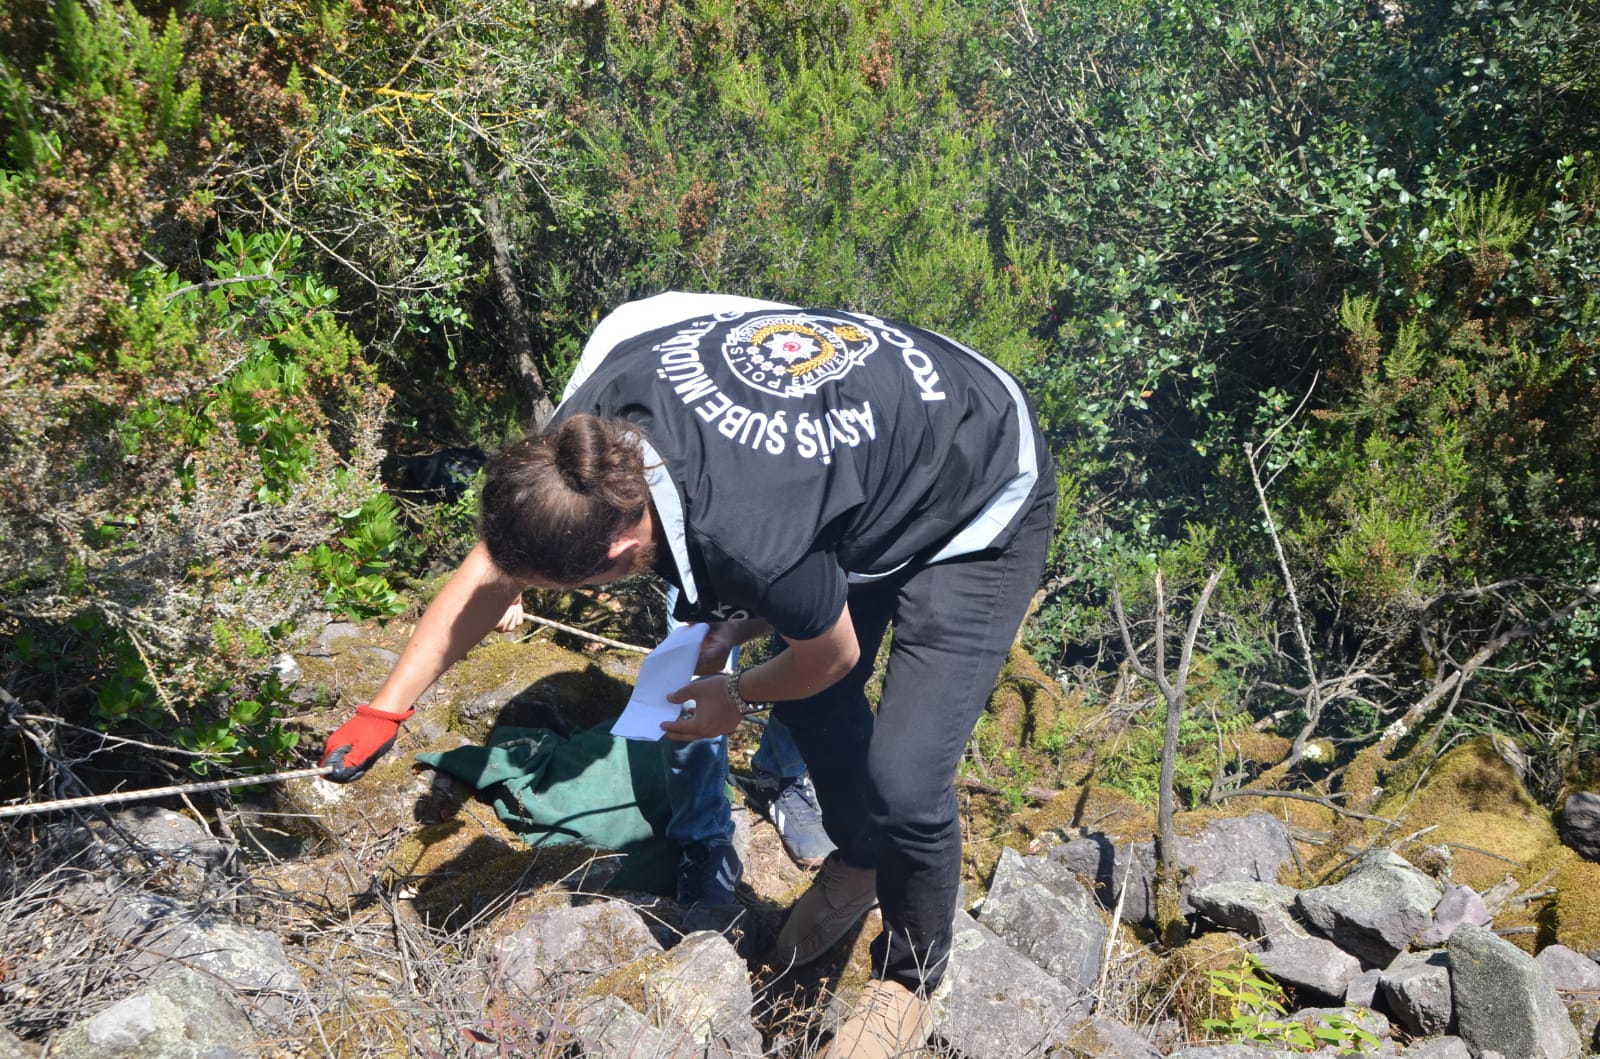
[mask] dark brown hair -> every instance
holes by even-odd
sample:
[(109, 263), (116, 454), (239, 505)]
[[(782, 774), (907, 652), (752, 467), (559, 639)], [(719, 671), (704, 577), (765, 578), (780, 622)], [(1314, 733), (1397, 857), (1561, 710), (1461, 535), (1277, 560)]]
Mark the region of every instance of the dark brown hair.
[(649, 493), (636, 427), (626, 422), (579, 413), (541, 435), (529, 437), (505, 449), (488, 463), (481, 495), (480, 534), (495, 565), (512, 576), (538, 577), (560, 585), (577, 585), (610, 565), (609, 548), (617, 536), (637, 523), (647, 508)]

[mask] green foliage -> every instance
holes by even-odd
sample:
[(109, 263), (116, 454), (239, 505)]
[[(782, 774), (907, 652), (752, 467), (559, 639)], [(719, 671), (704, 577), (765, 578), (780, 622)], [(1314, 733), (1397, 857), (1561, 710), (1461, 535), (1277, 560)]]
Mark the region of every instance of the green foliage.
[(1339, 1055), (1377, 1054), (1380, 1050), (1380, 1040), (1353, 1019), (1343, 1015), (1319, 1016), (1313, 1022), (1288, 1017), (1283, 988), (1263, 970), (1255, 956), (1247, 954), (1237, 966), (1208, 972), (1212, 997), (1222, 1002), (1228, 1017), (1204, 1019), (1203, 1026), (1208, 1033), (1237, 1043), (1270, 1045), (1297, 1052), (1312, 1052), (1331, 1047)]
[[(446, 428), (477, 433), (511, 406), (504, 352), (524, 327), (543, 362), (536, 365), (549, 386), (573, 348), (570, 334), (590, 311), (533, 295), (569, 264), (544, 248), (589, 211), (572, 188), (584, 164), (571, 157), (571, 107), (576, 107), (581, 41), (569, 31), (565, 7), (498, 0), (487, 3), (434, 2), (364, 8), (333, 0), (286, 0), (263, 5), (241, 31), (250, 34), (284, 71), (285, 90), (306, 100), (311, 120), (300, 126), (293, 165), (283, 158), (259, 174), (258, 193), (280, 205), (276, 217), (323, 248), (322, 262), (343, 293), (342, 304), (366, 340), (388, 356), (392, 382), (413, 416), (441, 416), (441, 392), (475, 389), (470, 400), (453, 402), (465, 419)], [(490, 282), (497, 238), (515, 259), (507, 264), (531, 287), (515, 305), (504, 304)], [(490, 214), (499, 218), (504, 230), (491, 231)]]
[(224, 164), (274, 144), (283, 110), (244, 56), (221, 56), (206, 25), (171, 15), (153, 22), (131, 4), (59, 4), (7, 10), (8, 51), (0, 84), (4, 116), (0, 219), (9, 250), (0, 263), (0, 361), (5, 364), (7, 401), (0, 405), (0, 453), (11, 476), (0, 509), (6, 680), (18, 695), (47, 695), (61, 715), (166, 740), (203, 768), (225, 759), (240, 767), (269, 766), (293, 744), (266, 666), (290, 643), (295, 618), (314, 601), (313, 590), (283, 558), (327, 539), (337, 529), (336, 513), (375, 489), (377, 431), (387, 397), (335, 307), (338, 291), (304, 268), (299, 237), (253, 227), (206, 229), (208, 211), (249, 167)]
[(744, 6), (704, 0), (666, 4), (658, 11), (633, 10), (608, 26), (606, 63), (583, 127), (587, 155), (598, 167), (596, 194), (607, 204), (582, 230), (590, 242), (602, 237), (615, 248), (593, 281), (602, 304), (665, 288), (720, 289), (811, 304), (862, 308), (946, 331), (1016, 368), (1038, 357), (1028, 331), (1045, 307), (1053, 259), (1047, 247), (1017, 239), (992, 211), (996, 143), (993, 125), (981, 111), (963, 106), (960, 92), (970, 79), (964, 44), (979, 27), (975, 12), (956, 4)]
[(454, 565), (477, 541), (477, 518), (483, 477), (480, 470), (454, 500), (438, 503), (406, 503), (403, 498), (399, 501), (405, 530), (398, 538), (395, 561), (396, 569), (426, 574), (436, 564)]
[[(1295, 630), (1303, 623), (1318, 673), (1383, 672), (1327, 716), (1328, 735), (1357, 735), (1513, 615), (1543, 614), (1600, 574), (1593, 527), (1600, 522), (1600, 184), (1596, 21), (1570, 5), (1437, 3), (1387, 14), (1351, 0), (909, 4), (694, 0), (595, 4), (293, 1), (174, 8), (69, 2), (14, 5), (0, 15), (0, 353), (8, 397), (0, 412), (4, 632), (34, 646), (10, 657), (25, 686), (104, 688), (106, 718), (186, 730), (193, 747), (218, 747), (244, 723), (219, 706), (225, 673), (258, 682), (263, 650), (302, 606), (376, 616), (397, 612), (405, 578), (457, 555), (471, 534), (471, 499), (428, 510), (397, 509), (378, 496), (378, 454), (438, 441), (493, 445), (527, 420), (512, 349), (549, 385), (562, 376), (598, 316), (621, 300), (679, 286), (862, 308), (942, 329), (1021, 373), (1040, 409), (1057, 463), (1063, 515), (1030, 645), (1046, 668), (1109, 684), (1120, 644), (1106, 606), (1114, 583), (1147, 629), (1157, 556), (1176, 599), (1224, 567), (1185, 734), (1186, 789), (1200, 789), (1213, 726), (1292, 709), (1308, 674)], [(1459, 707), (1459, 724), (1513, 730), (1563, 773), (1559, 747), (1589, 746), (1579, 706), (1600, 696), (1583, 611), (1570, 627), (1510, 648)], [(1147, 787), (1150, 754), (1130, 746), (1122, 783)], [(212, 703), (210, 720), (175, 716), (167, 702)], [(997, 775), (1022, 772), (998, 745), (982, 751)], [(48, 658), (68, 658), (95, 682), (49, 669)], [(144, 644), (142, 672), (117, 639)], [(1475, 585), (1521, 585), (1491, 599)]]
[[(1251, 659), (1240, 687), (1301, 687), (1307, 670), (1290, 628), (1304, 622), (1320, 673), (1375, 667), (1421, 682), (1417, 638), (1455, 635), (1460, 658), (1492, 628), (1485, 607), (1428, 632), (1429, 604), (1466, 585), (1533, 574), (1573, 585), (1592, 578), (1595, 475), (1593, 236), (1595, 80), (1581, 75), (1596, 40), (1594, 24), (1557, 5), (1437, 5), (1381, 18), (1350, 2), (1126, 4), (1090, 2), (1013, 16), (996, 83), (996, 140), (1008, 146), (1001, 178), (1008, 217), (1022, 241), (1049, 246), (1057, 267), (1051, 311), (1040, 327), (1048, 355), (1027, 374), (1064, 472), (1062, 539), (1051, 557), (1057, 594), (1040, 609), (1038, 651), (1047, 667), (1082, 657), (1075, 644), (1109, 640), (1107, 586), (1125, 557), (1157, 552), (1195, 522), (1213, 527), (1208, 564), (1232, 566), (1251, 591), (1227, 597)], [(1242, 445), (1274, 440), (1255, 456), (1301, 603), (1292, 614)], [(1542, 671), (1580, 701), (1592, 701), (1594, 681), (1551, 657), (1492, 685), (1497, 697)], [(1391, 684), (1327, 714), (1333, 733), (1359, 735), (1395, 692)], [(1291, 704), (1259, 690), (1248, 707), (1259, 715)]]
[(1024, 748), (1008, 744), (1004, 733), (991, 714), (985, 713), (978, 720), (968, 754), (960, 766), (962, 774), (992, 787), (1011, 812), (1020, 812), (1030, 804), (1028, 790), (1039, 782), (1038, 767), (1031, 756)]
[[(90, 716), (101, 730), (136, 728), (169, 735), (188, 755), (191, 769), (202, 776), (214, 765), (224, 762), (234, 769), (271, 769), (298, 743), (299, 734), (283, 725), (288, 694), (274, 674), (258, 681), (252, 697), (233, 700), (238, 688), (223, 681), (203, 701), (170, 692), (167, 679), (138, 636), (116, 626), (95, 610), (85, 609), (73, 615), (55, 635), (41, 636), (25, 631), (14, 637), (0, 658), (7, 665), (65, 677), (93, 670), (97, 682)], [(259, 640), (253, 656), (258, 660), (281, 641), (282, 629), (271, 635), (245, 630)], [(223, 625), (216, 630), (218, 647), (231, 654), (233, 633)]]
[(269, 675), (254, 698), (241, 699), (220, 705), (218, 714), (179, 728), (173, 733), (176, 743), (196, 756), (190, 768), (204, 776), (214, 764), (224, 763), (234, 768), (271, 768), (299, 744), (300, 733), (286, 728), (282, 724), (290, 700), (276, 675)]
[(356, 619), (393, 616), (404, 610), (404, 604), (387, 578), (392, 566), (392, 558), (400, 542), (401, 532), (397, 505), (387, 493), (376, 493), (360, 508), (339, 515), (347, 533), (339, 538), (337, 549), (325, 543), (317, 546), (308, 557), (310, 567), (325, 585), (324, 600), (331, 611)]
[(1460, 528), (1453, 504), (1466, 485), (1467, 469), (1459, 435), (1448, 429), (1437, 436), (1400, 443), (1376, 437), (1367, 438), (1359, 450), (1326, 460), (1325, 498), (1336, 513), (1337, 537), (1327, 547), (1326, 567), (1357, 604), (1377, 608), (1400, 606), (1415, 610), (1438, 589), (1444, 565), (1452, 559)]
[[(1134, 717), (1117, 738), (1097, 771), (1099, 782), (1122, 791), (1141, 804), (1154, 809), (1158, 802), (1165, 704), (1157, 701)], [(1181, 720), (1174, 780), (1174, 797), (1179, 808), (1198, 808), (1210, 791), (1216, 770), (1218, 738), (1249, 728), (1249, 714), (1235, 710), (1225, 717), (1190, 711)]]

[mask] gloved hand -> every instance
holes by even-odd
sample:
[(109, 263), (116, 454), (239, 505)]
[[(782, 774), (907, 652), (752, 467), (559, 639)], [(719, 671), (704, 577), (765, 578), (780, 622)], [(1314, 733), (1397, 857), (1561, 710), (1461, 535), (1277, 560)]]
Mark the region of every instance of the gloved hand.
[(363, 704), (356, 707), (356, 715), (328, 737), (321, 764), (334, 766), (326, 778), (335, 782), (347, 783), (359, 778), (395, 743), (400, 725), (414, 714), (414, 709), (398, 714), (384, 712)]

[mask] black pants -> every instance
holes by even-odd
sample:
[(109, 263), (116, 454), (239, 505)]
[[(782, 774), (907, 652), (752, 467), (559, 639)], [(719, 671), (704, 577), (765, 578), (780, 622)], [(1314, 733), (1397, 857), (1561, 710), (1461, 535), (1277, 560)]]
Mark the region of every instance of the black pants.
[[(779, 704), (776, 713), (792, 732), (811, 773), (828, 833), (848, 864), (875, 868), (885, 933), (873, 943), (874, 973), (925, 993), (935, 988), (945, 972), (960, 877), (961, 835), (954, 778), (968, 740), (985, 707), (1041, 574), (1053, 531), (1056, 486), (1048, 468), (1013, 541), (1003, 549), (923, 567), (850, 589), (849, 607), (860, 646), (860, 662), (848, 676), (816, 697)], [(892, 639), (882, 696), (875, 715), (863, 694), (884, 635), (892, 625)]]

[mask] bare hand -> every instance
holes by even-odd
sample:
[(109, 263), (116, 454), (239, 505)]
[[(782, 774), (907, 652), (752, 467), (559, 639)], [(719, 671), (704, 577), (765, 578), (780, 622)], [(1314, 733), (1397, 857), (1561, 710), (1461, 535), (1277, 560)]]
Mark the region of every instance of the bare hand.
[(756, 618), (730, 621), (709, 623), (707, 634), (702, 642), (695, 672), (698, 676), (725, 672), (729, 656), (733, 649), (770, 630), (770, 625)]
[(719, 674), (700, 679), (667, 695), (667, 701), (680, 705), (694, 701), (693, 712), (674, 722), (664, 722), (661, 727), (665, 737), (677, 742), (686, 742), (730, 734), (738, 728), (742, 718), (738, 708), (727, 693), (727, 676)]
[(520, 596), (506, 610), (495, 626), (496, 631), (507, 632), (513, 632), (523, 624), (525, 613)]

